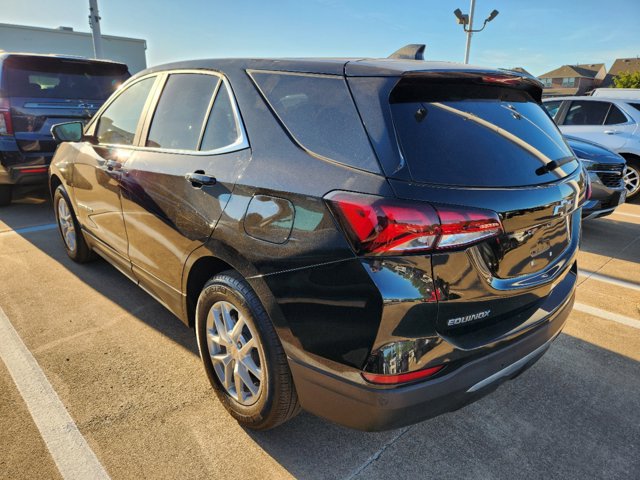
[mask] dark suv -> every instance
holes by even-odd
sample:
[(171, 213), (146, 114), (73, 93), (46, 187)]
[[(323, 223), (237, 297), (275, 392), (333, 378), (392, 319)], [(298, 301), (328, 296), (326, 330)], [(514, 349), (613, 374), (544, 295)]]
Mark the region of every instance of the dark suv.
[(80, 57), (28, 54), (5, 53), (0, 56), (0, 206), (10, 204), (13, 185), (46, 184), (48, 166), (56, 146), (50, 132), (54, 124), (76, 119), (87, 121), (102, 104), (130, 75), (126, 65), (112, 62), (91, 60)]
[(512, 72), (487, 70), (458, 64), (394, 59), (235, 59), (188, 61), (151, 68), (134, 76), (113, 96), (82, 131), (80, 123), (59, 125), (53, 131), (61, 143), (51, 165), (50, 182), (60, 229), (69, 257), (83, 263), (98, 253), (194, 329), (206, 373), (221, 401), (240, 423), (256, 430), (274, 427), (303, 409), (350, 427), (375, 431), (402, 426), (456, 409), (483, 396), (539, 359), (561, 330), (573, 305), (582, 203), (586, 189), (584, 171), (540, 103), (542, 87), (535, 79)]

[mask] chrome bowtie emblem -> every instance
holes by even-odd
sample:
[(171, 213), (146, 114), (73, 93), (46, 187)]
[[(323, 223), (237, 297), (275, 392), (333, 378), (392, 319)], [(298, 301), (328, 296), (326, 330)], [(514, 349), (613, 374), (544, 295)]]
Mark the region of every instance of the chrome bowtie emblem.
[(563, 216), (569, 213), (573, 202), (569, 199), (563, 199), (559, 204), (554, 207), (553, 212), (553, 216)]

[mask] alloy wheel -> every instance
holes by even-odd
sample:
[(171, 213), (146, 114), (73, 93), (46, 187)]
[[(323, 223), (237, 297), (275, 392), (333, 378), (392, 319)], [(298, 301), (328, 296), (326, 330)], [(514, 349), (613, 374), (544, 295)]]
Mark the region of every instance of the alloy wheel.
[(235, 401), (246, 406), (254, 404), (258, 399), (263, 388), (265, 377), (263, 366), (264, 362), (264, 353), (254, 329), (239, 310), (232, 303), (225, 301), (218, 301), (213, 305), (208, 313), (206, 324), (206, 335), (209, 354), (216, 374), (225, 390)]
[(630, 197), (636, 194), (640, 188), (640, 173), (638, 169), (635, 165), (627, 165), (625, 172), (624, 179), (625, 184), (627, 191), (627, 196)]
[(58, 205), (58, 221), (62, 234), (64, 240), (67, 247), (70, 251), (75, 252), (77, 244), (76, 232), (71, 212), (64, 198), (60, 198)]

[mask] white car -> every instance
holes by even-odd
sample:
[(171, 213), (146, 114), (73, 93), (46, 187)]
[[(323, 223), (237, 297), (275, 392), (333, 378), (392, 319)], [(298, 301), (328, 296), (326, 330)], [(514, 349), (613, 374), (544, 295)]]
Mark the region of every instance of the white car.
[(543, 104), (551, 116), (558, 125), (563, 134), (581, 138), (600, 144), (614, 151), (624, 157), (627, 163), (627, 169), (625, 173), (625, 181), (628, 199), (635, 197), (640, 193), (640, 100), (596, 97), (555, 97), (544, 100)]

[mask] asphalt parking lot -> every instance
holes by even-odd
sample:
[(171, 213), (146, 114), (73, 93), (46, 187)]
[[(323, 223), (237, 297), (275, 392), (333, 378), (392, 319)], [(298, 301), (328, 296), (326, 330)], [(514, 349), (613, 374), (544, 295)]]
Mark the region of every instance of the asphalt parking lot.
[[(610, 217), (585, 223), (579, 265), (582, 271), (575, 308), (564, 331), (543, 359), (513, 382), (508, 382), (488, 397), (461, 410), (408, 428), (382, 433), (366, 433), (349, 430), (304, 413), (277, 430), (259, 433), (242, 430), (218, 403), (202, 370), (193, 333), (159, 304), (104, 261), (79, 266), (67, 258), (55, 227), (52, 209), (45, 192), (26, 190), (12, 206), (0, 209), (0, 307), (71, 417), (69, 432), (77, 430), (110, 478), (305, 478), (316, 479), (389, 478), (639, 478), (640, 463), (640, 204), (624, 204)], [(52, 454), (51, 436), (39, 430), (32, 416), (34, 408), (14, 382), (4, 356), (0, 366), (0, 478), (62, 478)]]

